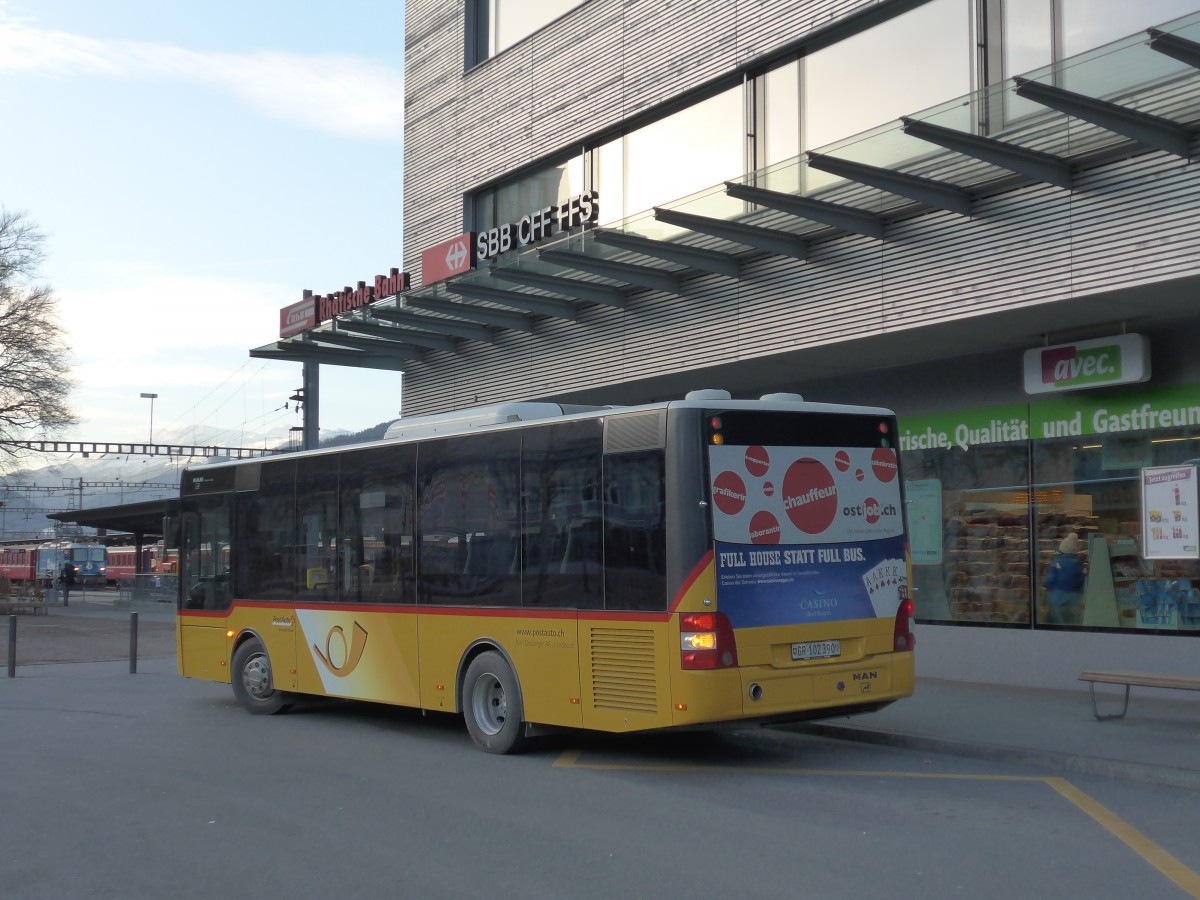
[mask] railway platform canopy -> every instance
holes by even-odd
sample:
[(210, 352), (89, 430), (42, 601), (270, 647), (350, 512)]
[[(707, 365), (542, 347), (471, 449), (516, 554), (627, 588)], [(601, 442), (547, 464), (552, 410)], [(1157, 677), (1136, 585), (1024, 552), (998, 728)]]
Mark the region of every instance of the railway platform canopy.
[(132, 533), (139, 550), (143, 543), (165, 539), (167, 529), (164, 524), (167, 519), (177, 517), (179, 502), (177, 497), (160, 499), (82, 510), (71, 510), (47, 514), (48, 518), (64, 523), (111, 531)]

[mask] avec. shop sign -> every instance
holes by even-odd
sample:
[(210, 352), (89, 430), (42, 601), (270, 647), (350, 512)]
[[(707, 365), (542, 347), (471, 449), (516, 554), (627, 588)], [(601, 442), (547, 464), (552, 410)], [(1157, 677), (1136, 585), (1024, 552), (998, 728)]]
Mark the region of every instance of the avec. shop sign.
[(1026, 394), (1053, 393), (1087, 388), (1144, 382), (1150, 379), (1149, 342), (1144, 336), (1132, 334), (1031, 349), (1024, 353), (1024, 380)]

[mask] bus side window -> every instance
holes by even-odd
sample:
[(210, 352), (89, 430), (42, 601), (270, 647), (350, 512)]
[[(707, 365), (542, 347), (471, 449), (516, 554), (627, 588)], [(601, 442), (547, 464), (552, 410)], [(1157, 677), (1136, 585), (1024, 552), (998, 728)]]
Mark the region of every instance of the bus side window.
[(665, 457), (661, 449), (634, 453), (610, 454), (604, 457), (604, 523), (605, 609), (664, 610), (667, 604), (665, 570)]

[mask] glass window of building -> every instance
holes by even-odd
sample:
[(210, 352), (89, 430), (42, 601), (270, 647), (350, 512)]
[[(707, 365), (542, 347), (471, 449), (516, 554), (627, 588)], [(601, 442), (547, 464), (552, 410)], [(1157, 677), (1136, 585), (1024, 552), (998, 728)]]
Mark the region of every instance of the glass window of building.
[(810, 55), (804, 59), (803, 124), (803, 149), (814, 150), (970, 92), (972, 86), (973, 44), (971, 37), (971, 4), (965, 0), (933, 0), (919, 8)]
[(1143, 0), (1133, 3), (1122, 0), (1053, 0), (1061, 11), (1061, 57), (1069, 57), (1194, 12), (1200, 10), (1196, 0)]
[[(1081, 434), (1034, 441), (1033, 453), (1036, 571), (1038, 588), (1036, 622), (1048, 625), (1188, 631), (1200, 630), (1200, 561), (1195, 557), (1200, 511), (1196, 507), (1196, 463), (1200, 461), (1200, 405), (1194, 388), (1157, 390), (1077, 399), (1065, 417), (1056, 406), (1045, 418), (1052, 422), (1079, 422)], [(1145, 409), (1157, 414), (1151, 423)]]
[(1042, 628), (1120, 629), (1148, 633), (1200, 633), (1200, 385), (1180, 385), (1115, 392), (1075, 393), (1008, 406), (900, 419), (901, 457), (909, 513), (914, 595), (919, 618), (928, 622), (963, 622)]
[(587, 0), (473, 0), (469, 7), (474, 18), (467, 22), (474, 38), (474, 62), (480, 62), (505, 50)]
[(482, 231), (500, 225), (518, 221), (523, 217), (542, 208), (559, 204), (584, 191), (584, 160), (581, 154), (559, 163), (554, 164), (499, 186), (479, 192), (475, 197), (475, 230)]
[[(1028, 483), (1029, 449), (1025, 440), (978, 444), (965, 440), (944, 446), (901, 453), (909, 513), (914, 595), (918, 618), (927, 621), (1027, 624), (1030, 618), (1029, 498)], [(933, 428), (953, 438), (956, 428)], [(902, 446), (906, 427), (901, 424)]]
[(746, 171), (743, 104), (744, 89), (739, 85), (632, 132), (599, 149), (597, 181), (600, 198), (601, 219), (606, 222), (619, 220), (721, 183)]

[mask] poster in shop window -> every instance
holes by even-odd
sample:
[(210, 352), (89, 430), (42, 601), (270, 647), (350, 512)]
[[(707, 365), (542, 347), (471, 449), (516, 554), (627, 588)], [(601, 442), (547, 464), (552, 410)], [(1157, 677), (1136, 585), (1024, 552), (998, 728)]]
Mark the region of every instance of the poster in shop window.
[(1193, 465), (1142, 468), (1142, 512), (1143, 556), (1148, 559), (1200, 559), (1200, 513), (1197, 507), (1197, 467)]

